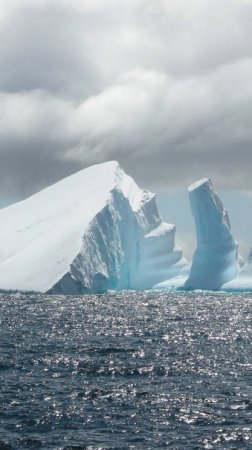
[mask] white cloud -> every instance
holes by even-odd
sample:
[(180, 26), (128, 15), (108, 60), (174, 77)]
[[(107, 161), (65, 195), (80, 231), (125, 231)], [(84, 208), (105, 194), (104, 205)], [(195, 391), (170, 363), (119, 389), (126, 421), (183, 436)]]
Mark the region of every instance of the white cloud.
[(108, 159), (117, 159), (143, 184), (156, 188), (173, 184), (185, 185), (198, 177), (209, 174), (219, 186), (252, 189), (250, 173), (252, 134), (251, 130), (252, 108), (252, 59), (251, 38), (252, 2), (247, 0), (178, 0), (174, 1), (162, 0), (78, 0), (71, 2), (64, 0), (2, 0), (0, 7), (0, 25), (1, 29), (0, 56), (1, 71), (0, 76), (0, 186), (2, 194), (19, 198), (83, 166)]

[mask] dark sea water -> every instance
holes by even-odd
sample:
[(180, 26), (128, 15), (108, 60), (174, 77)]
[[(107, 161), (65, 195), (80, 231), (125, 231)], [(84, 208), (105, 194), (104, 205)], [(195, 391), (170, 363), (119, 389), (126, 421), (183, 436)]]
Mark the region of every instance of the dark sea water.
[(182, 293), (178, 294), (146, 292), (140, 293), (123, 293), (81, 297), (61, 296), (0, 296), (0, 450), (25, 449), (85, 450), (170, 449), (252, 449), (252, 294), (231, 295), (204, 293)]

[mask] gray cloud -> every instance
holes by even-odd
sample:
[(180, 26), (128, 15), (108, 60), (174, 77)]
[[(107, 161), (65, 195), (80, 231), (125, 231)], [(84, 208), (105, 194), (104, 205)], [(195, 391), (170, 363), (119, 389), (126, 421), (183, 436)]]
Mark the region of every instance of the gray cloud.
[(0, 203), (22, 198), (51, 183), (87, 165), (109, 159), (116, 159), (143, 185), (156, 189), (172, 185), (185, 186), (196, 178), (207, 175), (213, 178), (218, 187), (235, 187), (251, 190), (250, 166), (252, 159), (252, 133), (251, 129), (252, 111), (252, 57), (251, 38), (252, 1), (248, 0), (199, 0), (170, 2), (165, 0), (93, 0), (77, 1), (72, 4), (64, 0), (24, 0), (20, 2), (13, 0), (2, 0), (0, 8), (0, 193)]

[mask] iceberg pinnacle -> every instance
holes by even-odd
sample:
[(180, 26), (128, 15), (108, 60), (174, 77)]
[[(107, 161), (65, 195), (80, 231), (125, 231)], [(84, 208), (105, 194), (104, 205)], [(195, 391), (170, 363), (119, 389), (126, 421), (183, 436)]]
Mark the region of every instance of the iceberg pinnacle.
[(140, 189), (131, 177), (126, 174), (117, 162), (112, 161), (90, 167), (60, 181), (25, 200), (0, 210), (0, 290), (6, 291), (43, 292), (70, 294), (102, 292), (111, 289), (147, 289), (179, 272), (180, 263), (183, 259), (181, 250), (175, 246), (175, 226), (163, 222), (156, 205), (155, 195), (147, 190)]
[(197, 247), (193, 259), (189, 277), (185, 284), (186, 288), (216, 290), (220, 289), (223, 284), (235, 278), (238, 271), (238, 247), (231, 233), (229, 217), (218, 195), (213, 188), (211, 179), (205, 178), (193, 184), (188, 188), (191, 207), (195, 222), (197, 235)]

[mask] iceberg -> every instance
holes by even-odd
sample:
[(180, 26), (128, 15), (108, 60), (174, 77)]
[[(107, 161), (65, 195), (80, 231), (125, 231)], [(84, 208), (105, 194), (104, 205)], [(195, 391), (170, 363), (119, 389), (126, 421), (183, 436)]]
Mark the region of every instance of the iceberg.
[(97, 293), (109, 290), (136, 289), (149, 289), (155, 284), (177, 275), (183, 262), (182, 250), (175, 245), (175, 226), (163, 222), (156, 205), (155, 194), (139, 188), (132, 178), (126, 174), (117, 162), (112, 161), (92, 166), (66, 178), (34, 195), (27, 199), (0, 210), (0, 291), (11, 291), (72, 294)]
[(218, 195), (213, 188), (212, 181), (206, 177), (193, 184), (188, 188), (191, 207), (195, 222), (197, 237), (197, 247), (193, 257), (192, 264), (189, 277), (185, 284), (185, 288), (196, 289), (219, 290), (223, 284), (229, 282), (237, 276), (238, 270), (238, 245), (235, 241), (231, 233), (229, 217)]
[(222, 290), (229, 291), (252, 291), (252, 249), (250, 249), (246, 263), (242, 266), (241, 267), (238, 276), (233, 280), (223, 285)]
[(153, 286), (153, 290), (167, 290), (172, 291), (179, 290), (183, 290), (185, 283), (188, 278), (190, 270), (190, 265), (184, 258), (184, 261), (180, 261), (179, 266), (180, 264), (179, 272), (180, 273), (171, 278), (162, 282), (158, 283), (157, 284)]

